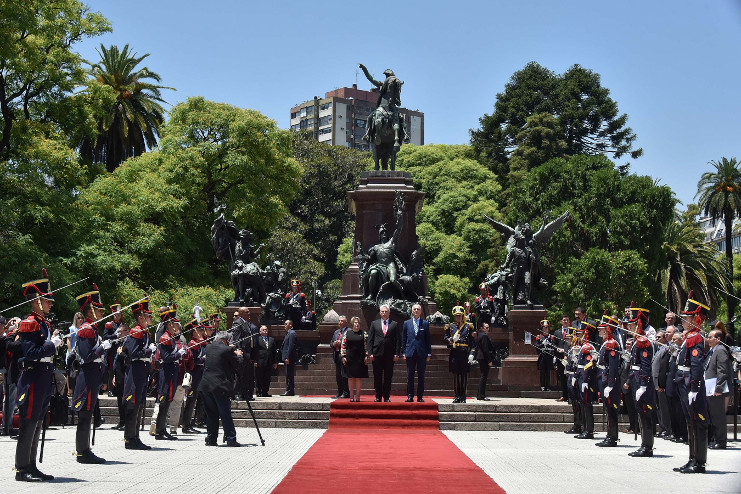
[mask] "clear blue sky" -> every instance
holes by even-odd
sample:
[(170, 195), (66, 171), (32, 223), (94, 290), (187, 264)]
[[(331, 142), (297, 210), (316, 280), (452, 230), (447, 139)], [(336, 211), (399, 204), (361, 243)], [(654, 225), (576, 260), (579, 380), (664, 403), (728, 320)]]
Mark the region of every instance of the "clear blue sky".
[(140, 55), (150, 53), (144, 64), (162, 76), (162, 84), (178, 89), (164, 94), (172, 105), (194, 95), (260, 111), (287, 129), (290, 106), (357, 81), (361, 89), (370, 87), (356, 67), (362, 61), (378, 79), (385, 68), (392, 68), (404, 82), (403, 106), (425, 112), (425, 143), (468, 144), (470, 129), (478, 126), (478, 118), (492, 112), (495, 99), (513, 73), (532, 60), (560, 74), (575, 63), (599, 73), (637, 136), (637, 146), (644, 148), (644, 156), (631, 162), (633, 172), (649, 175), (670, 186), (684, 204), (692, 202), (701, 173), (709, 169), (708, 160), (737, 156), (741, 160), (741, 4), (738, 0), (597, 2), (593, 1), (401, 1), (392, 2), (314, 1), (225, 1), (159, 0), (117, 2), (90, 0), (90, 8), (101, 11), (113, 24), (113, 33), (75, 45), (86, 59), (98, 61), (96, 48), (101, 44), (127, 44)]

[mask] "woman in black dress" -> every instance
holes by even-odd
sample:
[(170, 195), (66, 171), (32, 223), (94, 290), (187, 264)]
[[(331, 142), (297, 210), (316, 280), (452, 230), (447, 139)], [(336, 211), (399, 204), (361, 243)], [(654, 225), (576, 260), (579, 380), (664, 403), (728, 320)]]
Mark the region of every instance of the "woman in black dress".
[(341, 352), (342, 360), (346, 370), (348, 378), (348, 384), (351, 396), (350, 402), (360, 401), (360, 394), (362, 386), (362, 379), (369, 377), (367, 362), (368, 364), (368, 356), (366, 348), (367, 344), (367, 333), (364, 331), (360, 331), (360, 320), (357, 316), (350, 319), (352, 331), (346, 331), (342, 339), (341, 348)]

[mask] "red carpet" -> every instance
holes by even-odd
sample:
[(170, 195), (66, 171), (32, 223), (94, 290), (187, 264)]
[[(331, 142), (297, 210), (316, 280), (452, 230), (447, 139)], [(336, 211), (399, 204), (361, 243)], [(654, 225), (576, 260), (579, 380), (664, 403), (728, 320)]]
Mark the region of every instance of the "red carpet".
[(302, 457), (273, 492), (278, 493), (324, 493), (334, 491), (346, 493), (384, 493), (402, 490), (405, 494), (420, 493), (447, 493), (464, 491), (494, 493), (505, 493), (502, 489), (438, 430), (437, 407), (435, 403), (369, 403), (332, 402), (330, 410), (330, 428)]

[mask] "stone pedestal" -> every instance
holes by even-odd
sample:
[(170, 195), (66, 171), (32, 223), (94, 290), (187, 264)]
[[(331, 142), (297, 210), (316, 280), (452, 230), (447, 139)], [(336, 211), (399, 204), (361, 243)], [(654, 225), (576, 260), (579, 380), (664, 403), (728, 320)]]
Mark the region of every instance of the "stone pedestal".
[(541, 309), (528, 310), (514, 309), (508, 313), (509, 326), (510, 330), (509, 337), (509, 349), (510, 355), (502, 362), (501, 382), (512, 390), (539, 389), (539, 372), (537, 368), (537, 352), (533, 345), (526, 345), (524, 341), (526, 332), (537, 334), (537, 329), (541, 320), (545, 319), (547, 312)]
[[(358, 256), (357, 242), (365, 252), (371, 246), (379, 242), (378, 227), (383, 224), (387, 224), (389, 235), (393, 234), (396, 225), (393, 210), (394, 199), (397, 191), (402, 193), (405, 204), (403, 215), (403, 229), (396, 249), (403, 262), (408, 262), (411, 255), (418, 244), (416, 234), (416, 215), (422, 206), (425, 193), (414, 189), (411, 174), (407, 172), (381, 170), (362, 172), (358, 188), (347, 193), (350, 211), (355, 215), (355, 232), (353, 246), (353, 260)], [(352, 262), (344, 274), (342, 281), (342, 294), (333, 304), (334, 311), (340, 315), (346, 315), (349, 319), (355, 316), (360, 317), (362, 329), (367, 329), (371, 322), (379, 317), (377, 310), (370, 308), (361, 308), (362, 291), (359, 282), (359, 270), (357, 262)], [(428, 298), (427, 303), (423, 305), (423, 312), (425, 317), (437, 311), (437, 305)], [(423, 284), (425, 296), (427, 292), (427, 278), (423, 276)], [(392, 316), (394, 320), (401, 322), (403, 318), (396, 316)]]
[[(235, 315), (240, 306), (235, 306), (229, 305), (224, 308), (226, 315), (226, 326), (221, 326), (219, 330), (229, 330), (232, 326), (232, 324), (235, 318)], [(250, 311), (250, 322), (258, 326), (260, 325), (260, 321), (263, 309), (259, 307), (248, 307)]]

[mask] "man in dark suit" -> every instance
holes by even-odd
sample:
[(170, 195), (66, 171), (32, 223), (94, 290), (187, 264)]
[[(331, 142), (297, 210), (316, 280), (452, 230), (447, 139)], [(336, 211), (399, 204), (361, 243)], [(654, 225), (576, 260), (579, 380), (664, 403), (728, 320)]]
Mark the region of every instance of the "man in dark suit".
[(375, 395), (375, 401), (380, 402), (382, 397), (385, 402), (390, 402), (390, 395), (394, 363), (398, 361), (398, 357), (401, 352), (401, 340), (398, 333), (397, 323), (389, 319), (390, 311), (388, 305), (382, 305), (379, 310), (381, 318), (372, 322), (369, 331), (367, 352), (373, 367)]
[(257, 340), (256, 351), (256, 360), (255, 364), (256, 378), (257, 396), (262, 397), (271, 397), (269, 392), (272, 370), (277, 368), (277, 361), (278, 357), (275, 339), (269, 336), (267, 326), (264, 325), (259, 328), (260, 334)]
[(237, 312), (237, 316), (233, 322), (231, 333), (231, 340), (237, 342), (238, 349), (243, 352), (244, 358), (237, 375), (236, 385), (234, 393), (237, 397), (243, 400), (254, 400), (255, 376), (255, 368), (254, 364), (256, 349), (256, 342), (259, 331), (257, 326), (250, 321), (250, 311), (248, 307), (240, 307)]
[(199, 393), (204, 402), (206, 412), (207, 434), (204, 443), (208, 446), (217, 446), (218, 430), (220, 417), (224, 430), (224, 437), (228, 446), (235, 447), (241, 446), (236, 439), (236, 432), (231, 412), (230, 398), (234, 384), (234, 380), (243, 356), (242, 351), (229, 346), (229, 333), (224, 331), (217, 334), (213, 344), (208, 345), (205, 350), (205, 363), (203, 376), (199, 385)]
[(477, 397), (477, 400), (486, 401), (490, 401), (486, 396), (486, 386), (489, 370), (492, 365), (494, 358), (494, 348), (488, 336), (489, 328), (489, 324), (483, 323), (480, 328), (476, 345), (476, 352), (475, 356), (480, 368), (480, 378)]
[(348, 329), (347, 324), (347, 316), (341, 315), (338, 320), (338, 328), (334, 333), (331, 341), (331, 345), (333, 349), (333, 360), (335, 364), (337, 388), (337, 394), (334, 398), (347, 398), (350, 396), (349, 391), (348, 379), (344, 370), (341, 354), (341, 345), (342, 339)]
[[(707, 398), (711, 424), (712, 434), (714, 441), (710, 446), (711, 449), (727, 449), (726, 397), (730, 396), (730, 391), (733, 387), (733, 374), (730, 353), (725, 345), (720, 344), (723, 337), (721, 331), (716, 329), (709, 333), (707, 340), (710, 349), (706, 358), (704, 375), (706, 383), (708, 398)], [(709, 387), (714, 384), (713, 388)]]
[(422, 309), (420, 304), (414, 304), (412, 307), (412, 318), (404, 322), (402, 332), (402, 341), (403, 355), (407, 365), (407, 402), (412, 402), (414, 395), (414, 386), (415, 370), (418, 376), (417, 397), (417, 402), (423, 402), (426, 363), (431, 359), (431, 339), (429, 331), (429, 322), (425, 320), (421, 319)]
[(289, 319), (284, 322), (284, 327), (286, 332), (282, 346), (282, 355), (281, 357), (285, 365), (286, 379), (286, 391), (280, 396), (294, 396), (294, 385), (295, 369), (297, 358), (298, 358), (296, 345), (297, 341), (297, 336), (295, 331), (293, 328), (293, 322)]

